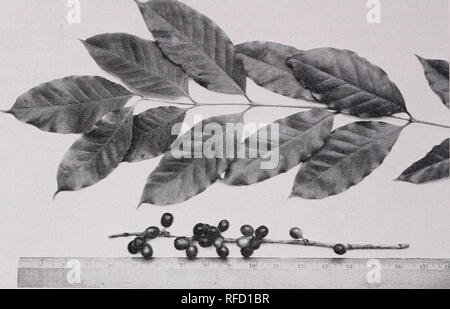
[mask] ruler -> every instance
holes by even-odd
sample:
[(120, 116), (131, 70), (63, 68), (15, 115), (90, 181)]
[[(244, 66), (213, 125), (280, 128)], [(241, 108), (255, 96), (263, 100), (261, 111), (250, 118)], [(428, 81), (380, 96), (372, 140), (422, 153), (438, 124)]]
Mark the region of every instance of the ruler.
[(295, 259), (261, 258), (248, 259), (234, 258), (223, 261), (216, 258), (204, 258), (191, 261), (184, 258), (157, 258), (147, 261), (140, 258), (38, 258), (20, 258), (18, 272), (18, 287), (23, 288), (119, 288), (188, 289), (278, 289), (317, 288), (385, 288), (389, 289), (410, 288), (450, 288), (450, 259), (337, 259), (307, 258)]

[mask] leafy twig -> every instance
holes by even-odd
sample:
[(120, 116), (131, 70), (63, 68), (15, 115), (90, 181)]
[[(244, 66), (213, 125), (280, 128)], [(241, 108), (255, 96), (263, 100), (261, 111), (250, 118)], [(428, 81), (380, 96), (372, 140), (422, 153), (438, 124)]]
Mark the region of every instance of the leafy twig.
[[(326, 106), (320, 107), (305, 105), (290, 105), (264, 104), (252, 102), (252, 107), (259, 108), (265, 108), (263, 107), (272, 108), (282, 108), (305, 109), (326, 109), (332, 111), (336, 111)], [(408, 121), (414, 123), (432, 126), (444, 128), (450, 129), (450, 126), (446, 125), (423, 120), (419, 120), (413, 117), (409, 119), (393, 115), (385, 117), (401, 120)], [(248, 103), (196, 103), (196, 107), (203, 107), (226, 106), (248, 106)], [(150, 102), (155, 102), (168, 104), (181, 105), (194, 105), (190, 103), (177, 102), (155, 99), (143, 99)], [(352, 116), (351, 114), (346, 116)]]

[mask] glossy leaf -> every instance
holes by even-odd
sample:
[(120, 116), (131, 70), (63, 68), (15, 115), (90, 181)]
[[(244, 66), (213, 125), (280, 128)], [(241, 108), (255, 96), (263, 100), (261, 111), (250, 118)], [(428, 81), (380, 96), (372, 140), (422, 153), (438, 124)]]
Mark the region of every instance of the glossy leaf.
[[(157, 168), (150, 174), (141, 199), (141, 204), (145, 203), (157, 205), (169, 205), (183, 202), (197, 195), (205, 190), (220, 178), (220, 175), (224, 173), (233, 159), (239, 138), (239, 131), (231, 131), (226, 129), (227, 124), (234, 124), (242, 122), (242, 114), (233, 114), (209, 118), (197, 124), (189, 131), (180, 137), (174, 144), (171, 150), (164, 155)], [(214, 136), (214, 138), (222, 141), (224, 146), (221, 152), (219, 149), (214, 155), (207, 155), (202, 151), (204, 144)], [(209, 126), (213, 126), (216, 130), (209, 132), (203, 130)], [(191, 147), (187, 149), (183, 149), (181, 145), (189, 145), (190, 143)], [(225, 145), (233, 145), (229, 148)]]
[(423, 158), (415, 163), (407, 169), (399, 176), (397, 180), (414, 183), (416, 184), (420, 184), (449, 177), (450, 162), (449, 153), (449, 139), (445, 139), (441, 144), (436, 146)]
[(123, 107), (134, 95), (122, 86), (97, 76), (70, 76), (39, 85), (19, 97), (14, 105), (8, 113), (12, 114), (19, 120), (23, 122), (28, 123), (44, 131), (60, 133), (81, 133), (89, 131), (102, 116), (110, 112)]
[(360, 182), (380, 165), (388, 154), (395, 143), (403, 127), (401, 127), (382, 122), (356, 122), (334, 130), (326, 143), (318, 152), (301, 166), (295, 180), (292, 195), (309, 199), (320, 199), (341, 193)]
[(383, 70), (351, 51), (331, 48), (321, 48), (300, 52), (290, 57), (287, 63), (293, 67), (297, 79), (308, 89), (319, 96), (321, 102), (341, 112), (365, 118), (370, 117), (381, 117), (403, 112), (407, 112), (403, 97), (396, 85), (391, 81)]
[(84, 134), (80, 139), (76, 141), (65, 155), (59, 167), (57, 175), (58, 189), (57, 193), (64, 191), (76, 191), (92, 185), (107, 177), (119, 164), (123, 159), (130, 147), (132, 136), (133, 108), (129, 107), (111, 112), (101, 118), (90, 132)]
[(304, 88), (294, 75), (292, 68), (288, 66), (287, 61), (288, 57), (300, 51), (293, 47), (277, 43), (260, 41), (253, 41), (240, 44), (235, 47), (238, 58), (242, 60), (246, 74), (257, 84), (271, 91), (285, 96), (313, 101), (310, 91)]
[(417, 56), (422, 65), (424, 69), (425, 75), (431, 88), (441, 99), (444, 104), (448, 107), (450, 107), (449, 102), (449, 62), (443, 60), (427, 59)]
[(170, 106), (171, 107), (160, 107), (148, 110), (138, 115), (134, 116), (133, 125), (133, 136), (130, 148), (123, 161), (132, 162), (136, 162), (157, 157), (169, 150), (173, 142), (177, 139), (179, 131), (175, 132), (172, 132), (172, 128), (177, 124), (183, 123), (184, 119), (186, 115), (187, 109), (182, 109)]
[(138, 93), (144, 96), (183, 97), (189, 97), (188, 82), (189, 79), (186, 73), (178, 66), (169, 60), (159, 49), (154, 42), (142, 39), (135, 36), (123, 33), (115, 33), (111, 34), (103, 34), (95, 36), (83, 42), (85, 46), (98, 65), (104, 70), (109, 73), (120, 78), (126, 85)]
[[(270, 178), (286, 172), (308, 158), (315, 152), (323, 146), (332, 129), (333, 124), (334, 114), (328, 111), (317, 109), (298, 113), (276, 121), (274, 125), (261, 129), (254, 135), (246, 139), (243, 146), (245, 149), (245, 158), (238, 158), (233, 161), (228, 170), (225, 177), (225, 182), (232, 185), (250, 185)], [(278, 157), (278, 161), (274, 168), (268, 165), (270, 160), (275, 162)], [(258, 153), (257, 159), (251, 157), (251, 152)], [(277, 135), (279, 138), (272, 138)], [(253, 142), (258, 139), (258, 143)], [(262, 165), (264, 161), (266, 165)]]
[(233, 44), (228, 37), (213, 21), (179, 1), (173, 0), (153, 0), (143, 3), (137, 0), (136, 2), (152, 35), (165, 55), (175, 63), (180, 65), (188, 75), (201, 85), (210, 90), (230, 94), (245, 94), (246, 80), (241, 63), (236, 59)]

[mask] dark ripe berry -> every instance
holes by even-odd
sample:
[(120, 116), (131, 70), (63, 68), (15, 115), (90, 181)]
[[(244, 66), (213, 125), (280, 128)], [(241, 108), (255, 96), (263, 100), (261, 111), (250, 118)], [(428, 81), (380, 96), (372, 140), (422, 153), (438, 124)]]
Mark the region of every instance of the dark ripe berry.
[(135, 241), (134, 240), (132, 241), (128, 244), (128, 252), (133, 255), (136, 255), (140, 250), (136, 245)]
[(265, 238), (268, 234), (269, 233), (269, 229), (265, 226), (261, 226), (257, 228), (255, 232), (255, 235), (257, 239), (261, 239)]
[(166, 228), (170, 227), (173, 223), (174, 219), (173, 215), (169, 213), (166, 213), (162, 215), (161, 220), (161, 225)]
[(213, 244), (215, 248), (219, 248), (223, 246), (224, 242), (224, 238), (223, 237), (219, 237), (215, 239), (213, 243)]
[(230, 225), (229, 221), (225, 220), (223, 220), (219, 222), (218, 228), (220, 232), (224, 232), (228, 230)]
[(249, 236), (253, 236), (254, 232), (254, 230), (252, 226), (248, 225), (243, 225), (240, 230), (242, 234), (243, 235), (249, 237)]
[(257, 238), (252, 238), (250, 241), (250, 247), (255, 250), (258, 250), (260, 248), (261, 244), (261, 240)]
[(194, 226), (193, 231), (194, 236), (198, 237), (206, 231), (205, 224), (201, 223), (199, 223)]
[(289, 231), (291, 237), (295, 239), (301, 239), (303, 237), (303, 233), (301, 229), (296, 227), (294, 227), (290, 229), (290, 233)]
[(149, 244), (145, 244), (141, 250), (141, 255), (147, 260), (151, 259), (153, 255), (153, 249), (151, 245)]
[(188, 259), (192, 260), (196, 258), (198, 253), (198, 250), (196, 246), (189, 246), (186, 250), (186, 255)]
[(220, 232), (218, 228), (216, 227), (210, 227), (208, 231), (207, 232), (208, 236), (212, 238), (213, 240), (220, 236), (221, 233)]
[(236, 243), (238, 247), (243, 248), (250, 247), (251, 238), (249, 237), (244, 237), (246, 236), (242, 237), (236, 240)]
[(138, 238), (135, 238), (134, 242), (137, 249), (139, 252), (142, 249), (146, 242), (145, 242), (144, 238), (140, 237), (136, 237)]
[(148, 240), (153, 239), (158, 237), (160, 233), (160, 229), (158, 227), (154, 226), (147, 228), (145, 232), (144, 233), (144, 238)]
[(241, 248), (241, 255), (245, 258), (249, 258), (253, 255), (254, 251), (251, 247), (243, 247), (245, 248)]
[(212, 246), (213, 242), (210, 238), (204, 237), (203, 237), (198, 240), (199, 244), (202, 248), (206, 248)]
[(336, 254), (340, 255), (344, 255), (347, 251), (346, 246), (343, 244), (336, 244), (333, 249)]
[(177, 250), (183, 250), (187, 249), (190, 245), (190, 240), (186, 237), (179, 237), (174, 240), (174, 245)]
[(217, 247), (216, 251), (218, 255), (221, 259), (226, 259), (228, 257), (229, 253), (229, 249), (225, 246), (222, 246), (218, 248)]

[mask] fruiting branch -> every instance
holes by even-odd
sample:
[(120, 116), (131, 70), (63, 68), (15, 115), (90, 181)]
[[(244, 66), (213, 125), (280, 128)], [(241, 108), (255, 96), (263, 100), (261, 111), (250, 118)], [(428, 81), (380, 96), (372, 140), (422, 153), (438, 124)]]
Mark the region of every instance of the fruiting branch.
[(226, 244), (235, 244), (241, 249), (241, 253), (244, 258), (249, 258), (262, 245), (292, 245), (327, 248), (332, 249), (337, 255), (342, 255), (351, 250), (399, 250), (409, 248), (409, 244), (402, 244), (404, 243), (383, 245), (361, 244), (325, 243), (304, 238), (301, 229), (294, 227), (290, 231), (291, 240), (275, 240), (265, 238), (269, 233), (269, 229), (263, 225), (255, 229), (249, 225), (243, 225), (240, 230), (243, 236), (239, 238), (233, 238), (223, 237), (222, 233), (228, 230), (230, 223), (226, 220), (222, 220), (216, 227), (201, 223), (197, 224), (193, 229), (193, 236), (179, 236), (173, 235), (165, 229), (169, 227), (173, 222), (173, 216), (170, 214), (164, 214), (161, 223), (165, 228), (161, 230), (157, 227), (149, 227), (145, 232), (125, 233), (117, 234), (109, 236), (110, 239), (124, 238), (129, 237), (136, 237), (128, 246), (129, 253), (136, 254), (140, 251), (144, 258), (150, 258), (149, 254), (151, 247), (148, 243), (149, 239), (162, 238), (174, 239), (174, 245), (177, 250), (185, 250), (188, 258), (193, 259), (197, 257), (198, 249), (195, 244), (197, 241), (200, 246), (205, 248), (214, 246), (220, 258), (227, 258), (229, 254)]
[[(296, 245), (303, 246), (307, 246), (327, 248), (334, 249), (335, 244), (331, 243), (327, 243), (306, 239), (288, 240), (263, 239), (260, 244)], [(365, 244), (344, 244), (348, 250), (395, 250), (406, 249), (410, 247), (410, 245), (405, 243), (398, 244), (383, 244), (379, 245)], [(137, 233), (124, 233), (107, 236), (111, 239), (133, 237), (143, 237), (144, 233), (135, 232)], [(174, 239), (182, 237), (184, 236), (180, 236), (172, 235), (169, 233), (160, 232), (162, 233), (157, 237), (164, 238), (170, 238)], [(233, 244), (237, 242), (238, 238), (224, 238), (224, 243)]]

